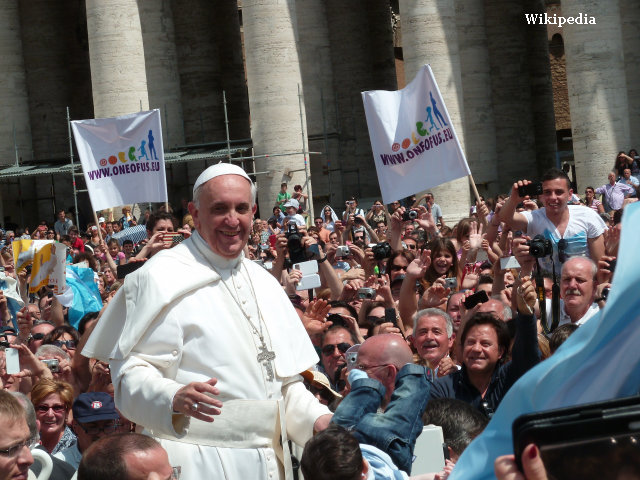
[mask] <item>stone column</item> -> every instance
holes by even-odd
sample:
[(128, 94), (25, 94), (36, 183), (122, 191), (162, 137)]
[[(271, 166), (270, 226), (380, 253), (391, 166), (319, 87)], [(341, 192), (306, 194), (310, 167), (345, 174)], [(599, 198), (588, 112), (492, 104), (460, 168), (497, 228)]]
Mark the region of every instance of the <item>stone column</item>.
[(374, 89), (372, 70), (372, 59), (368, 17), (368, 4), (363, 0), (326, 0), (334, 82), (334, 91), (336, 95), (336, 106), (339, 118), (340, 154), (333, 163), (334, 167), (339, 169), (342, 163), (342, 176), (338, 170), (333, 178), (336, 194), (333, 199), (336, 209), (340, 209), (338, 216), (343, 211), (345, 197), (378, 197), (380, 192), (369, 138), (361, 92)]
[(615, 157), (619, 150), (626, 149), (630, 142), (629, 112), (619, 5), (618, 0), (603, 0), (596, 3), (588, 0), (564, 0), (562, 7), (564, 17), (576, 17), (587, 12), (590, 17), (594, 17), (596, 24), (564, 25), (567, 78), (571, 115), (571, 121), (578, 191), (582, 192), (588, 184), (596, 187), (606, 183), (608, 173), (613, 169)]
[(105, 118), (135, 112), (149, 109), (143, 41), (138, 6), (136, 0), (111, 0), (107, 2), (99, 0), (86, 0), (89, 46), (95, 118)]
[[(454, 0), (400, 0), (400, 12), (402, 20), (402, 34), (405, 76), (407, 84), (412, 81), (420, 68), (425, 64), (430, 64), (463, 150), (465, 150), (465, 136), (462, 85)], [(442, 208), (444, 219), (451, 224), (460, 219), (468, 216), (471, 203), (469, 182), (467, 177), (432, 188), (436, 201)]]
[[(224, 112), (222, 103), (221, 74), (218, 49), (215, 33), (218, 22), (215, 13), (214, 3), (206, 0), (182, 0), (171, 2), (174, 21), (180, 78), (185, 144), (198, 144), (225, 140)], [(206, 167), (205, 161), (186, 162), (185, 183), (182, 196), (191, 196), (190, 190), (198, 176)], [(181, 167), (173, 167), (177, 172)]]
[[(323, 135), (325, 122), (328, 135), (337, 131), (333, 72), (331, 60), (331, 50), (326, 9), (324, 0), (296, 0), (297, 9), (298, 49), (302, 78), (310, 151), (327, 152)], [(311, 155), (310, 167), (313, 177), (313, 187), (316, 200), (315, 211), (319, 212), (324, 205), (333, 203), (329, 200), (337, 194), (341, 196), (340, 177), (332, 172), (331, 189), (329, 185), (329, 174), (326, 167), (328, 161), (332, 169), (338, 166), (333, 162), (337, 156), (337, 143), (333, 140), (329, 140), (329, 155)], [(323, 100), (324, 102), (324, 118), (323, 115)]]
[(173, 19), (170, 3), (163, 0), (138, 0), (138, 4), (144, 49), (149, 105), (151, 109), (157, 108), (161, 110), (163, 137), (164, 147), (184, 145), (184, 139), (181, 110), (182, 104)]
[(398, 88), (395, 64), (394, 43), (394, 39), (392, 27), (391, 8), (389, 0), (371, 0), (367, 2), (368, 7), (367, 10), (372, 62), (372, 77), (374, 89), (396, 91)]
[[(538, 172), (540, 176), (549, 169), (556, 166), (557, 139), (556, 135), (553, 90), (547, 28), (545, 24), (526, 25), (525, 34), (525, 39), (527, 47), (527, 62), (529, 70), (529, 78), (531, 86), (531, 106), (533, 121)], [(546, 10), (544, 0), (524, 0), (524, 9), (526, 13), (544, 15)]]
[(70, 77), (67, 65), (67, 46), (65, 40), (65, 5), (60, 2), (50, 2), (46, 0), (20, 0), (21, 28), (29, 103), (34, 160), (54, 157), (67, 156), (69, 152), (66, 110), (70, 100)]
[(640, 3), (636, 0), (620, 0), (620, 15), (622, 23), (622, 30), (628, 101), (629, 107), (630, 141), (629, 147), (620, 146), (624, 149), (628, 152), (632, 148), (640, 149)]
[(495, 129), (491, 89), (491, 80), (483, 0), (456, 0), (456, 20), (458, 39), (464, 108), (464, 128), (466, 144), (474, 146), (466, 150), (466, 158), (480, 194), (492, 197), (499, 193), (498, 171), (496, 161), (496, 148)]
[(251, 130), (249, 116), (249, 104), (245, 71), (237, 0), (219, 0), (214, 3), (216, 15), (216, 26), (215, 31), (218, 48), (221, 77), (221, 89), (226, 92), (226, 96), (230, 138), (237, 140), (251, 138)]
[[(243, 5), (243, 20), (247, 75), (254, 151), (256, 155), (301, 152), (304, 143), (306, 148), (306, 123), (304, 127), (305, 137), (301, 137), (301, 119), (299, 109), (298, 84), (303, 87), (297, 48), (296, 15), (295, 0), (244, 0)], [(311, 183), (306, 184), (303, 158), (302, 154), (256, 160), (256, 170), (261, 171), (273, 170), (273, 176), (259, 175), (258, 180), (259, 187), (258, 196), (261, 215), (268, 215), (275, 203), (281, 182), (287, 181), (293, 191), (293, 185), (300, 184), (312, 199)], [(286, 175), (286, 169), (303, 170)]]
[(536, 161), (535, 139), (531, 99), (531, 87), (529, 79), (529, 69), (527, 63), (527, 49), (524, 30), (529, 27), (526, 23), (522, 0), (484, 0), (486, 27), (491, 72), (492, 96), (496, 134), (497, 160), (501, 192), (508, 192), (512, 183), (520, 179), (534, 179), (539, 177)]
[[(14, 164), (16, 160), (16, 152), (14, 146), (14, 124), (18, 146), (18, 156), (26, 160), (30, 159), (30, 133), (29, 108), (24, 65), (20, 23), (17, 0), (0, 0), (0, 164)], [(0, 199), (0, 217), (4, 226), (4, 212), (12, 217), (13, 222), (21, 223), (18, 187), (13, 185), (3, 186), (2, 195), (5, 199), (5, 206)]]

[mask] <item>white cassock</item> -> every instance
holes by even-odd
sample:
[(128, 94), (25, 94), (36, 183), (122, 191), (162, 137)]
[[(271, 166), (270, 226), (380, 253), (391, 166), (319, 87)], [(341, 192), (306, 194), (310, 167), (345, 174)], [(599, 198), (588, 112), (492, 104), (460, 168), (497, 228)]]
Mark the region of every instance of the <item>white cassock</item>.
[[(279, 443), (287, 438), (303, 446), (312, 435), (314, 422), (319, 417), (330, 412), (307, 391), (299, 374), (318, 362), (317, 355), (295, 311), (281, 286), (266, 270), (241, 256), (237, 259), (227, 260), (215, 254), (196, 232), (192, 237), (174, 248), (157, 254), (140, 269), (128, 276), (124, 285), (112, 300), (83, 351), (84, 355), (109, 361), (115, 392), (115, 403), (125, 417), (145, 427), (147, 433), (158, 439), (167, 451), (172, 466), (182, 466), (182, 480), (201, 479), (273, 480), (290, 476), (287, 448), (283, 450)], [(218, 379), (219, 400), (223, 402), (222, 413), (212, 424), (172, 412), (172, 401), (177, 390), (193, 381), (203, 382), (213, 377)], [(267, 350), (275, 352), (275, 361), (260, 363), (257, 359), (262, 343), (242, 311), (240, 305), (259, 331), (257, 299), (263, 319), (262, 328)], [(275, 378), (269, 380), (271, 367)]]

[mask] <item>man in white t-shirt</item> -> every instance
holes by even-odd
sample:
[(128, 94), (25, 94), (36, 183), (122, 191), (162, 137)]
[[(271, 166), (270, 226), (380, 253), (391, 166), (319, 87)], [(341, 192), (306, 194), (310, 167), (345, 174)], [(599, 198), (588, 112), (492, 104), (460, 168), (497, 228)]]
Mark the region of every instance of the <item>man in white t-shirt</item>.
[(299, 208), (299, 202), (294, 199), (290, 199), (283, 205), (285, 208), (287, 222), (295, 222), (298, 227), (306, 226), (303, 216), (297, 213)]
[[(548, 171), (542, 178), (543, 193), (539, 196), (545, 207), (530, 212), (526, 211), (519, 213), (515, 211), (518, 204), (529, 197), (519, 197), (518, 187), (530, 184), (527, 180), (519, 181), (513, 185), (511, 195), (504, 204), (499, 213), (501, 221), (505, 222), (515, 231), (522, 231), (532, 238), (537, 235), (541, 235), (550, 240), (553, 246), (553, 260), (556, 272), (561, 272), (563, 262), (560, 262), (558, 245), (561, 239), (566, 240), (566, 246), (563, 250), (563, 260), (572, 256), (585, 256), (597, 263), (604, 253), (604, 241), (603, 234), (606, 228), (604, 222), (594, 210), (580, 206), (568, 205), (568, 201), (573, 193), (568, 176), (563, 171), (553, 168)], [(540, 258), (540, 264), (544, 270), (552, 271), (552, 261), (550, 257)]]

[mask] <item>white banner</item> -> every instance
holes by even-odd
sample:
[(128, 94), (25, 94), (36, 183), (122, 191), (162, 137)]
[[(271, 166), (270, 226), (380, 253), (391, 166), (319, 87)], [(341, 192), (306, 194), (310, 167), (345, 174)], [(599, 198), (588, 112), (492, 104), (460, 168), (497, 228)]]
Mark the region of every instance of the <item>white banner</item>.
[(418, 192), (470, 175), (470, 171), (435, 79), (429, 65), (425, 65), (420, 70), (413, 81), (400, 91), (371, 91), (362, 93), (368, 126), (379, 182), (383, 199), (387, 204)]
[(156, 109), (113, 118), (76, 121), (71, 122), (93, 210), (98, 211), (106, 208), (128, 204), (152, 202), (167, 202), (167, 194), (160, 115), (160, 110)]

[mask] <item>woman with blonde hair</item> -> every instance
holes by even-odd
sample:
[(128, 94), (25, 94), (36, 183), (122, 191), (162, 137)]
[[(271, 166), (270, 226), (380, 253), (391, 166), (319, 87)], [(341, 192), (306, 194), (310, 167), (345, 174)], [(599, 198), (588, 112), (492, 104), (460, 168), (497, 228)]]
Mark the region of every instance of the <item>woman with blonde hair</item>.
[(136, 218), (132, 215), (131, 206), (125, 205), (122, 209), (123, 218), (122, 216), (119, 221), (122, 230), (129, 227), (134, 226), (135, 222), (137, 222)]
[(77, 442), (77, 437), (67, 425), (67, 421), (72, 407), (74, 398), (73, 387), (66, 382), (55, 380), (44, 379), (37, 382), (31, 389), (31, 401), (35, 409), (37, 419), (40, 423), (40, 437), (42, 446), (51, 454), (67, 449)]

